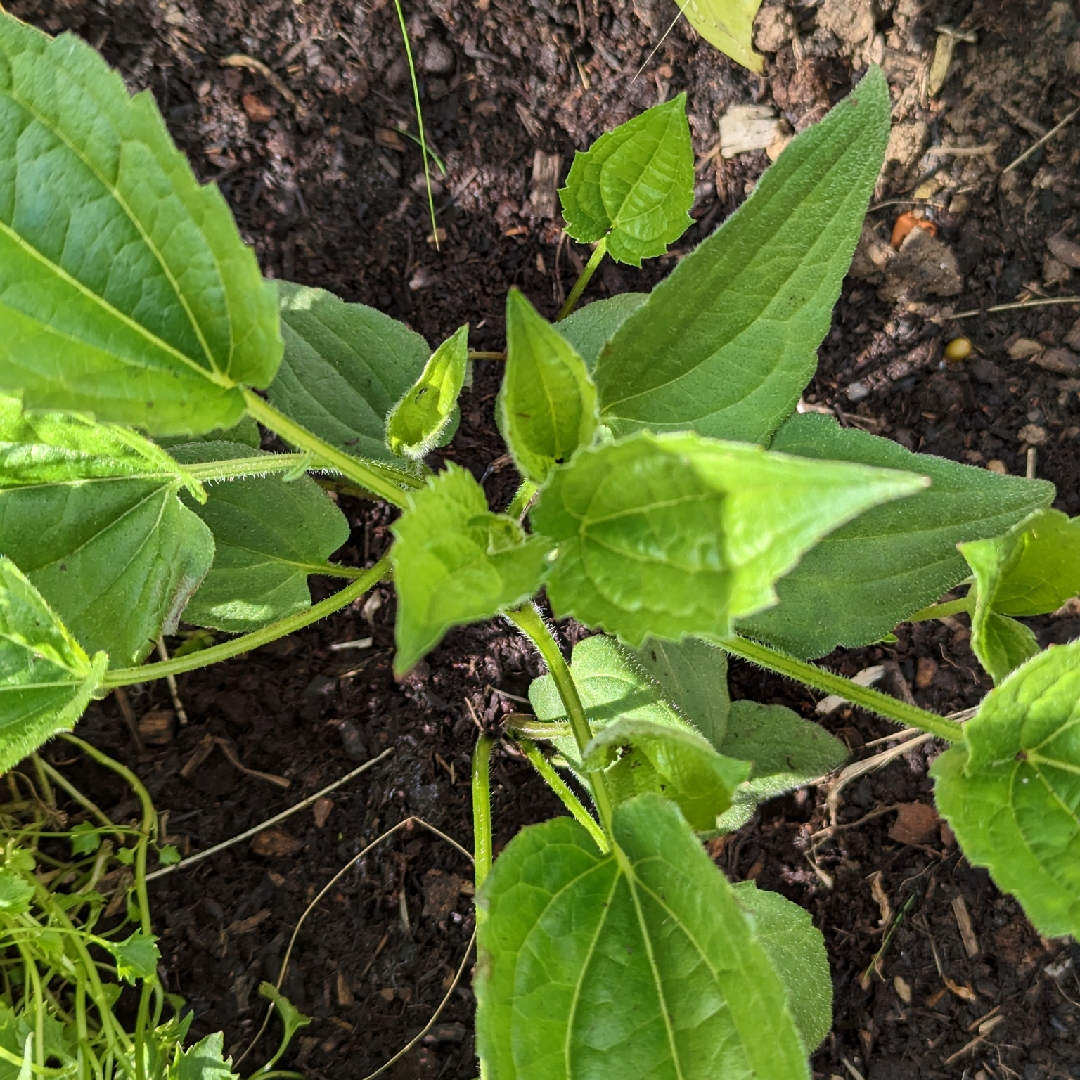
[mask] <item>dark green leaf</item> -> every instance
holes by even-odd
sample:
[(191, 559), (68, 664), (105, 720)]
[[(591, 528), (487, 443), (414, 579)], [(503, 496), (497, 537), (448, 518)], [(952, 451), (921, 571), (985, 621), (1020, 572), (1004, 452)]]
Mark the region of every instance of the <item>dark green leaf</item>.
[(246, 415), (236, 424), (229, 429), (216, 428), (196, 438), (189, 436), (178, 436), (160, 437), (155, 440), (158, 445), (167, 448), (192, 442), (233, 442), (257, 449), (261, 446), (261, 436), (258, 424), (252, 417)]
[(793, 1080), (810, 1077), (805, 1051), (786, 1000), (785, 988), (725, 879), (711, 862), (674, 805), (654, 795), (643, 795), (616, 808), (614, 818), (615, 851), (601, 855), (582, 826), (566, 817), (522, 829), (498, 859), (479, 897), (487, 918), (478, 925), (477, 1048), (491, 1080), (565, 1080), (569, 1077), (622, 1080), (628, 1076), (679, 1077), (683, 1080)]
[(489, 512), (483, 491), (469, 472), (451, 464), (423, 489), (409, 494), (409, 506), (392, 526), (396, 540), (391, 551), (398, 602), (395, 671), (406, 672), (437, 643), (451, 626), (484, 620), (527, 599), (537, 591), (546, 570), (548, 545), (538, 538), (527, 538), (515, 520)]
[(642, 435), (580, 451), (568, 466), (554, 470), (530, 516), (535, 530), (559, 545), (548, 579), (548, 595), (559, 618), (570, 615), (589, 626), (603, 628), (636, 646), (648, 635), (679, 640), (685, 635), (727, 635), (732, 618), (755, 612), (775, 601), (774, 581), (792, 569), (806, 550), (827, 533), (873, 505), (919, 490), (925, 485), (919, 476), (830, 462), (810, 463), (739, 444), (724, 443), (691, 435)]
[(160, 955), (156, 937), (137, 931), (121, 942), (101, 942), (114, 958), (118, 975), (123, 981), (134, 984), (138, 980), (145, 980), (155, 978)]
[(59, 731), (71, 729), (88, 704), (108, 664), (107, 654), (97, 653), (91, 661), (37, 591), (9, 558), (0, 556), (0, 772), (5, 772)]
[[(209, 486), (207, 503), (191, 507), (213, 533), (215, 547), (212, 568), (182, 612), (186, 622), (235, 633), (248, 632), (311, 606), (307, 575), (326, 572), (327, 558), (349, 539), (348, 521), (326, 493), (307, 475), (288, 481), (279, 474), (238, 479)], [(236, 443), (199, 443), (174, 448), (173, 453), (183, 463), (215, 461), (262, 455)]]
[(1035, 927), (1045, 936), (1080, 936), (1080, 641), (1045, 651), (1014, 672), (985, 698), (977, 716), (964, 725), (965, 740), (936, 759), (932, 768), (937, 806), (955, 833), (970, 863), (988, 868), (999, 887), (1017, 896)]
[(760, 75), (764, 66), (763, 57), (753, 50), (753, 25), (755, 16), (761, 4), (761, 0), (681, 0), (680, 9), (692, 27), (704, 38), (725, 54)]
[(694, 196), (694, 156), (685, 109), (686, 96), (684, 92), (670, 101), (656, 106), (600, 136), (585, 153), (577, 151), (564, 188), (559, 191), (568, 234), (581, 243), (607, 239), (607, 251), (615, 260), (640, 267), (642, 259), (663, 254), (692, 222), (689, 212)]
[(285, 353), (278, 375), (269, 390), (271, 404), (338, 449), (355, 456), (400, 463), (385, 443), (387, 415), (420, 376), (431, 353), (425, 340), (396, 320), (362, 304), (346, 303), (327, 291), (281, 282), (281, 314)]
[(416, 459), (422, 458), (439, 443), (454, 415), (468, 366), (468, 325), (462, 327), (433, 353), (420, 376), (393, 408), (386, 420), (386, 443), (393, 453)]
[(791, 412), (817, 365), (816, 348), (830, 327), (831, 313), (859, 236), (866, 207), (881, 167), (889, 132), (890, 100), (885, 78), (876, 68), (821, 122), (801, 134), (759, 181), (753, 193), (711, 238), (686, 257), (622, 326), (600, 354), (595, 371), (601, 409), (600, 420), (619, 435), (644, 427), (654, 430), (692, 429), (707, 436), (763, 443)]
[(930, 477), (933, 486), (898, 505), (877, 507), (832, 534), (804, 557), (799, 566), (777, 586), (780, 606), (743, 623), (739, 630), (804, 658), (825, 655), (838, 645), (857, 646), (878, 641), (900, 621), (938, 598), (968, 575), (967, 566), (955, 547), (958, 543), (997, 535), (1053, 499), (1054, 487), (1048, 483), (1004, 476), (927, 455), (914, 455), (895, 443), (852, 429), (842, 429), (831, 418), (809, 414), (794, 416), (777, 432), (772, 449), (813, 459), (856, 462), (921, 472)]
[(158, 434), (198, 432), (235, 423), (245, 408), (239, 385), (268, 386), (281, 356), (274, 284), (263, 281), (253, 254), (241, 241), (224, 200), (214, 187), (199, 187), (184, 157), (174, 147), (149, 92), (130, 98), (122, 80), (90, 47), (72, 34), (53, 40), (8, 15), (0, 15), (0, 312), (4, 348), (0, 366), (0, 389), (22, 393), (28, 407), (93, 413), (102, 420), (136, 424)]
[(556, 324), (556, 329), (573, 347), (584, 361), (587, 369), (590, 373), (594, 370), (599, 353), (626, 319), (641, 307), (649, 297), (646, 293), (623, 293), (593, 302), (575, 311), (566, 318)]

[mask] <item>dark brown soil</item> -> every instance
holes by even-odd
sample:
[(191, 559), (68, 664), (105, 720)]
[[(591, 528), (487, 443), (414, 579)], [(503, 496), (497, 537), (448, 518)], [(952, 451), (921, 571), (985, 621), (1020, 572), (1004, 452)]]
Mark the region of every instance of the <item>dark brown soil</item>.
[[(1050, 255), (1050, 237), (1078, 238), (1080, 137), (1071, 123), (1012, 171), (1002, 169), (1079, 104), (1080, 24), (1070, 2), (795, 0), (765, 8), (759, 41), (770, 51), (764, 79), (735, 68), (678, 23), (653, 54), (676, 9), (660, 0), (436, 0), (408, 19), (422, 68), (422, 104), (430, 138), (448, 171), (436, 184), (441, 251), (432, 247), (418, 153), (411, 96), (394, 9), (387, 1), (16, 0), (10, 10), (52, 32), (71, 28), (100, 49), (135, 89), (149, 88), (200, 177), (218, 181), (267, 274), (322, 286), (403, 319), (435, 343), (469, 320), (474, 348), (502, 348), (504, 293), (514, 284), (552, 315), (588, 252), (566, 241), (531, 182), (535, 151), (570, 157), (607, 128), (685, 88), (700, 164), (694, 225), (677, 248), (685, 252), (733, 211), (768, 161), (761, 151), (726, 160), (714, 154), (720, 114), (733, 103), (771, 103), (795, 131), (822, 116), (870, 59), (882, 62), (893, 86), (898, 134), (870, 221), (885, 240), (898, 213), (916, 206), (958, 261), (953, 279), (928, 283), (919, 266), (877, 265), (869, 229), (805, 401), (915, 449), (1022, 474), (1034, 447), (1037, 474), (1057, 483), (1061, 509), (1080, 511), (1079, 306), (1047, 306), (953, 321), (957, 312), (1079, 291), (1070, 268)], [(153, 885), (167, 986), (192, 1004), (196, 1035), (223, 1028), (230, 1053), (241, 1054), (263, 1020), (258, 982), (277, 978), (293, 925), (322, 886), (383, 829), (415, 813), (469, 846), (468, 761), (476, 726), (514, 708), (539, 666), (520, 638), (498, 623), (454, 633), (403, 686), (390, 677), (394, 599), (384, 588), (381, 606), (363, 605), (254, 655), (178, 680), (190, 721), (166, 744), (138, 754), (114, 698), (92, 708), (82, 733), (139, 770), (184, 852), (202, 850), (268, 818), (388, 747), (393, 754), (255, 847), (239, 845)], [(961, 858), (947, 829), (932, 821), (905, 837), (897, 828), (931, 802), (930, 743), (843, 788), (837, 834), (828, 837), (824, 788), (773, 801), (740, 833), (709, 848), (723, 869), (804, 903), (827, 938), (837, 998), (835, 1031), (813, 1060), (817, 1076), (872, 1080), (1080, 1077), (1080, 949), (1038, 939), (1015, 904)], [(359, 861), (311, 914), (294, 949), (283, 989), (316, 1023), (302, 1031), (284, 1064), (329, 1080), (365, 1077), (422, 1028), (450, 983), (473, 929), (467, 863), (450, 846), (415, 827)], [(962, 622), (904, 629), (897, 644), (828, 658), (847, 675), (875, 662), (894, 662), (893, 689), (943, 713), (974, 705), (986, 689)], [(516, 483), (491, 422), (498, 371), (481, 362), (449, 455), (482, 478), (493, 503), (506, 502)], [(397, 1078), (475, 1077), (468, 979), (454, 993), (433, 1034), (392, 1069)], [(496, 839), (501, 847), (520, 827), (561, 809), (525, 765), (502, 746), (494, 757)], [(386, 550), (388, 517), (380, 507), (342, 500), (356, 529), (346, 560), (369, 563)], [(813, 712), (811, 694), (734, 664), (734, 693)], [(586, 298), (648, 287), (669, 270), (677, 253), (636, 271), (607, 264)], [(861, 757), (890, 725), (844, 709), (823, 720)], [(941, 25), (978, 39), (958, 42), (945, 88), (933, 99), (924, 90)], [(119, 819), (134, 809), (110, 778), (76, 763), (72, 777)], [(200, 766), (182, 771), (207, 735), (227, 740), (244, 767), (287, 778), (288, 790), (236, 768), (217, 745)], [(151, 683), (129, 696), (136, 716), (171, 707), (166, 686)], [(1044, 644), (1078, 636), (1076, 614), (1040, 621)], [(968, 361), (946, 365), (942, 345), (962, 331), (976, 346)], [(275, 78), (221, 61), (238, 53), (268, 66)], [(1043, 347), (1034, 360), (1009, 358), (1018, 337)], [(370, 650), (332, 651), (329, 644), (368, 636)], [(243, 1066), (262, 1064), (273, 1045), (264, 1037)], [(973, 937), (960, 935), (966, 909)]]

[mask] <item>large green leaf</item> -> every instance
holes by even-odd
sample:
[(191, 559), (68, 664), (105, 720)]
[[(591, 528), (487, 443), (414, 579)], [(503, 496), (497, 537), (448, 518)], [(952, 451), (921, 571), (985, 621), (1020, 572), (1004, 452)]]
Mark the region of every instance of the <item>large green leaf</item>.
[(640, 435), (580, 451), (568, 466), (554, 470), (530, 516), (535, 529), (559, 546), (548, 579), (548, 596), (559, 617), (570, 615), (589, 626), (603, 628), (636, 646), (648, 635), (678, 640), (685, 635), (726, 635), (732, 618), (755, 612), (775, 601), (774, 584), (823, 535), (870, 507), (925, 487), (922, 477), (831, 462), (810, 463), (741, 444), (724, 443), (694, 435)]
[(575, 311), (555, 325), (556, 329), (573, 347), (584, 361), (588, 371), (592, 373), (601, 350), (627, 318), (641, 307), (648, 298), (648, 294), (632, 292), (620, 294), (593, 302)]
[[(325, 492), (306, 474), (290, 481), (277, 474), (232, 480), (209, 487), (206, 504), (191, 507), (212, 532), (215, 546), (213, 566), (183, 611), (184, 621), (233, 633), (246, 633), (311, 606), (307, 575), (327, 572), (327, 558), (349, 539), (349, 522)], [(201, 443), (173, 448), (173, 454), (183, 463), (216, 461), (264, 455), (237, 443)]]
[(149, 91), (130, 98), (122, 81), (87, 44), (70, 34), (53, 40), (10, 16), (0, 14), (0, 363), (0, 389), (23, 393), (27, 407), (85, 411), (105, 420), (136, 424), (158, 434), (198, 432), (235, 423), (245, 408), (239, 385), (267, 386), (282, 355), (274, 285), (263, 281), (253, 255), (242, 243), (223, 199), (215, 188), (198, 186), (184, 157), (174, 148)]
[(678, 805), (689, 825), (698, 831), (715, 830), (719, 817), (731, 806), (733, 792), (750, 772), (748, 763), (723, 757), (700, 735), (690, 730), (643, 720), (621, 719), (605, 727), (589, 742), (585, 754), (585, 763), (590, 770), (603, 769), (605, 786), (613, 803), (617, 805), (645, 792), (654, 792)]
[(789, 1007), (807, 1049), (812, 1052), (827, 1036), (832, 1025), (832, 978), (823, 936), (814, 926), (810, 916), (804, 909), (775, 892), (759, 890), (751, 880), (732, 885), (736, 900), (751, 914), (756, 936), (784, 983)]
[(164, 629), (172, 625), (213, 562), (213, 540), (209, 530), (177, 497), (184, 486), (202, 498), (202, 491), (164, 451), (125, 429), (60, 414), (21, 414), (12, 399), (0, 399), (0, 532), (4, 554), (15, 561), (87, 652), (107, 651), (112, 666), (128, 667), (141, 661)]
[(386, 419), (386, 443), (393, 453), (420, 460), (444, 437), (457, 409), (457, 400), (463, 386), (468, 365), (468, 325), (462, 327), (436, 350), (427, 362), (421, 375), (394, 407)]
[(750, 442), (765, 442), (792, 410), (817, 364), (816, 348), (829, 328), (833, 308), (859, 236), (867, 204), (881, 167), (889, 131), (890, 99), (884, 75), (876, 68), (819, 124), (802, 133), (762, 177), (751, 196), (721, 228), (681, 262), (624, 323), (599, 356), (595, 372), (601, 408), (600, 420), (619, 435), (642, 427), (658, 430), (693, 429), (704, 435)]
[(281, 367), (268, 393), (272, 405), (338, 449), (353, 455), (400, 464), (400, 459), (388, 449), (385, 440), (386, 416), (420, 376), (431, 353), (425, 339), (395, 320), (365, 305), (344, 302), (327, 291), (281, 282), (281, 315), (285, 352)]
[(704, 38), (725, 54), (756, 73), (761, 74), (764, 68), (763, 57), (753, 50), (753, 25), (755, 16), (761, 4), (761, 0), (680, 0), (680, 8), (690, 24)]
[(895, 443), (852, 429), (843, 429), (831, 418), (807, 413), (792, 417), (773, 438), (772, 449), (812, 459), (826, 459), (917, 471), (932, 478), (931, 488), (895, 506), (880, 506), (838, 530), (805, 555), (798, 567), (777, 585), (780, 605), (743, 623), (739, 630), (802, 657), (821, 657), (840, 644), (854, 647), (879, 640), (904, 618), (937, 599), (967, 576), (967, 565), (956, 549), (958, 543), (997, 535), (1053, 499), (1054, 487), (1048, 483), (1004, 476), (927, 455), (914, 455)]
[(91, 660), (33, 586), (9, 558), (0, 555), (0, 772), (6, 772), (57, 732), (72, 729), (97, 688), (108, 662), (106, 654), (98, 652)]
[(523, 477), (536, 483), (542, 483), (554, 465), (569, 460), (575, 450), (590, 443), (596, 428), (596, 390), (582, 359), (568, 342), (537, 313), (521, 292), (511, 288), (507, 298), (507, 365), (497, 402), (497, 423)]
[(727, 757), (747, 762), (752, 766), (749, 779), (736, 790), (732, 807), (717, 824), (721, 832), (729, 832), (740, 828), (750, 820), (758, 804), (806, 784), (840, 766), (850, 755), (845, 745), (818, 725), (803, 719), (786, 707), (743, 700), (731, 703), (725, 739), (717, 748)]
[(640, 267), (644, 258), (662, 255), (692, 222), (689, 211), (694, 199), (694, 157), (686, 111), (685, 92), (670, 101), (653, 107), (603, 135), (585, 152), (576, 153), (564, 188), (559, 191), (568, 234), (579, 242), (593, 242), (606, 238), (607, 251), (615, 260)]
[(454, 626), (486, 619), (531, 597), (541, 585), (547, 563), (548, 545), (539, 538), (525, 536), (516, 520), (489, 512), (483, 490), (469, 472), (451, 464), (423, 489), (408, 494), (408, 506), (392, 527), (396, 540), (391, 551), (398, 602), (395, 636), (397, 648), (395, 671), (406, 672)]
[(1080, 641), (1045, 651), (1014, 672), (985, 698), (977, 716), (964, 726), (964, 741), (937, 758), (932, 768), (937, 806), (955, 833), (969, 862), (987, 868), (998, 885), (1018, 898), (1035, 927), (1046, 936), (1080, 935)]
[(563, 817), (521, 830), (498, 859), (479, 897), (487, 917), (478, 925), (477, 1050), (491, 1080), (624, 1080), (627, 1076), (685, 1080), (797, 1080), (810, 1075), (803, 1045), (788, 1005), (785, 988), (728, 883), (713, 865), (674, 805), (649, 793), (615, 808), (613, 826), (616, 850), (601, 855), (581, 824)]

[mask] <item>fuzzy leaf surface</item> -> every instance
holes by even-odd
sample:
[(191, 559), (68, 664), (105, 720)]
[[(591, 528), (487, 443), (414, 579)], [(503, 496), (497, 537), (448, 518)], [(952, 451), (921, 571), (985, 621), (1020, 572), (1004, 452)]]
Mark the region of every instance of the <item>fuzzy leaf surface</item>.
[(421, 458), (438, 444), (453, 419), (468, 366), (468, 326), (463, 326), (433, 353), (417, 380), (394, 407), (386, 421), (386, 444), (393, 453), (416, 459)]
[(518, 289), (511, 289), (507, 298), (507, 365), (495, 408), (498, 426), (520, 471), (525, 478), (539, 484), (544, 481), (554, 465), (569, 460), (575, 450), (590, 443), (596, 428), (596, 389), (582, 359), (554, 327), (546, 322)]
[(0, 311), (4, 350), (0, 362), (0, 390), (21, 392), (28, 407), (93, 413), (98, 419), (138, 425), (156, 434), (195, 433), (235, 423), (245, 409), (239, 385), (268, 386), (281, 357), (275, 284), (263, 281), (253, 254), (243, 245), (228, 209), (216, 188), (198, 185), (184, 156), (175, 149), (149, 92), (130, 98), (122, 80), (91, 47), (69, 33), (54, 40), (8, 15), (0, 14)]
[(620, 294), (593, 302), (578, 309), (556, 324), (556, 329), (573, 347), (582, 358), (589, 373), (593, 372), (600, 352), (626, 319), (641, 307), (648, 298), (648, 294), (631, 292)]
[(931, 478), (932, 487), (895, 506), (881, 506), (839, 529), (806, 554), (797, 568), (776, 586), (780, 605), (741, 624), (740, 631), (804, 658), (823, 656), (840, 644), (853, 647), (878, 641), (903, 619), (936, 600), (968, 575), (968, 567), (955, 547), (959, 543), (998, 535), (1054, 499), (1052, 484), (996, 474), (927, 455), (915, 455), (893, 442), (852, 429), (841, 429), (832, 418), (811, 414), (793, 416), (778, 432), (771, 445), (774, 450), (811, 459), (856, 462), (874, 466), (918, 471)]
[(9, 558), (0, 555), (0, 771), (6, 772), (57, 732), (71, 729), (87, 706), (107, 666), (108, 657), (102, 652), (90, 659), (36, 589)]
[(716, 829), (717, 819), (731, 806), (734, 789), (748, 776), (750, 764), (723, 757), (700, 735), (690, 730), (647, 721), (621, 719), (607, 726), (594, 736), (586, 749), (585, 762), (590, 769), (603, 769), (605, 787), (616, 805), (646, 792), (653, 792), (675, 803), (692, 829), (700, 831)]
[(964, 725), (965, 740), (936, 759), (932, 768), (937, 806), (955, 833), (966, 856), (973, 865), (987, 867), (998, 886), (1018, 897), (1033, 925), (1045, 936), (1080, 936), (1080, 641), (1046, 650), (1015, 671), (985, 697), (978, 715)]
[(761, 74), (764, 64), (763, 57), (753, 50), (753, 22), (762, 0), (681, 0), (680, 7), (687, 20), (699, 34), (723, 53), (756, 73)]
[[(215, 549), (212, 567), (183, 611), (184, 621), (233, 633), (245, 633), (305, 609), (312, 604), (307, 575), (325, 572), (328, 557), (349, 540), (348, 520), (324, 491), (307, 474), (288, 481), (279, 474), (241, 478), (209, 486), (207, 503), (191, 507), (213, 534)], [(173, 448), (173, 454), (184, 463), (216, 461), (264, 455), (238, 443), (201, 443)]]
[(761, 179), (750, 197), (712, 236), (690, 253), (623, 324), (599, 355), (595, 371), (600, 403), (600, 420), (618, 436), (644, 427), (654, 431), (687, 429), (722, 439), (764, 443), (793, 409), (817, 365), (817, 348), (831, 324), (831, 314), (860, 233), (867, 203), (880, 170), (888, 136), (890, 109), (888, 89), (882, 73), (875, 68), (823, 121), (799, 135)]
[(284, 355), (278, 375), (268, 390), (272, 405), (335, 447), (354, 456), (400, 464), (400, 459), (386, 446), (386, 416), (422, 374), (431, 353), (426, 341), (401, 323), (363, 304), (346, 303), (327, 291), (284, 282), (279, 284)]
[(694, 157), (686, 111), (686, 96), (684, 92), (666, 103), (659, 104), (600, 136), (586, 152), (576, 152), (565, 186), (559, 192), (568, 234), (580, 243), (593, 242), (607, 237), (607, 252), (617, 261), (640, 267), (643, 259), (663, 254), (692, 222), (689, 212), (694, 196)]
[(568, 466), (554, 470), (530, 516), (535, 530), (558, 545), (548, 578), (548, 595), (559, 618), (571, 615), (590, 627), (602, 627), (636, 647), (647, 635), (678, 640), (685, 635), (726, 635), (733, 618), (750, 614), (775, 602), (774, 584), (824, 535), (871, 506), (922, 489), (922, 477), (832, 462), (809, 463), (742, 444), (724, 443), (694, 435), (639, 435), (580, 451)]
[(408, 494), (409, 505), (391, 528), (396, 539), (391, 551), (397, 600), (395, 671), (406, 672), (439, 641), (450, 627), (484, 620), (533, 596), (544, 578), (549, 546), (539, 537), (526, 537), (516, 520), (489, 511), (483, 490), (468, 471), (451, 464), (423, 489)]
[(730, 832), (740, 828), (750, 820), (758, 804), (806, 784), (842, 765), (850, 755), (845, 745), (818, 725), (803, 719), (791, 710), (779, 705), (770, 705), (744, 700), (731, 703), (726, 736), (717, 749), (728, 757), (749, 763), (751, 770), (748, 780), (736, 790), (732, 807), (717, 825), (722, 832)]

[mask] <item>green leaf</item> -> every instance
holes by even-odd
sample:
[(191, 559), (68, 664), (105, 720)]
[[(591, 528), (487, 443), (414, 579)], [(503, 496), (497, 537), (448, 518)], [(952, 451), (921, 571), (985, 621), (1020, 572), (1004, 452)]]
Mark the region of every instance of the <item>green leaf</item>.
[(179, 1051), (175, 1062), (169, 1069), (169, 1080), (236, 1080), (237, 1074), (233, 1071), (231, 1058), (224, 1059), (224, 1036), (222, 1032), (216, 1032), (207, 1036), (188, 1049)]
[(351, 455), (399, 464), (399, 459), (386, 446), (386, 417), (423, 372), (431, 352), (425, 340), (399, 322), (365, 305), (345, 302), (326, 291), (288, 283), (280, 283), (281, 315), (285, 352), (279, 373), (268, 391), (271, 404), (333, 446)]
[(936, 759), (932, 767), (938, 808), (956, 834), (966, 857), (973, 865), (987, 867), (998, 886), (1017, 896), (1036, 929), (1045, 936), (1080, 936), (1080, 641), (1045, 651), (1014, 672), (986, 696), (976, 717), (964, 724), (964, 740)]
[[(210, 486), (206, 504), (191, 507), (213, 534), (215, 549), (211, 569), (183, 611), (184, 621), (234, 633), (248, 632), (308, 608), (311, 603), (307, 575), (326, 572), (328, 557), (349, 540), (348, 520), (316, 482), (306, 475), (288, 481), (279, 474), (238, 479)], [(263, 456), (238, 443), (198, 443), (173, 448), (174, 455), (184, 464)]]
[(1052, 484), (996, 474), (927, 455), (914, 455), (897, 444), (853, 429), (841, 429), (832, 418), (808, 413), (790, 418), (771, 443), (774, 450), (811, 459), (826, 459), (917, 471), (930, 477), (933, 486), (898, 505), (877, 507), (837, 531), (805, 555), (799, 566), (778, 585), (779, 606), (742, 624), (739, 632), (764, 640), (799, 657), (821, 657), (840, 644), (853, 647), (878, 641), (903, 619), (936, 600), (968, 575), (967, 566), (955, 547), (958, 543), (997, 535), (1038, 508), (1049, 505), (1055, 494)]
[(528, 300), (515, 288), (507, 296), (507, 362), (496, 410), (497, 423), (523, 478), (542, 484), (554, 465), (568, 460), (578, 447), (589, 445), (596, 429), (596, 390), (582, 360), (564, 338), (537, 313)]
[(681, 0), (680, 8), (690, 24), (706, 40), (726, 55), (760, 75), (764, 68), (764, 58), (753, 50), (753, 22), (762, 0)]
[(68, 834), (71, 844), (73, 857), (95, 852), (100, 846), (102, 838), (100, 831), (88, 822), (83, 822), (70, 829)]
[(721, 832), (730, 832), (740, 828), (750, 820), (758, 804), (806, 784), (842, 765), (850, 755), (845, 745), (816, 724), (805, 720), (783, 706), (762, 704), (745, 700), (731, 703), (726, 736), (717, 749), (727, 757), (747, 762), (752, 765), (749, 779), (736, 790), (733, 805), (717, 825)]
[(169, 844), (159, 847), (157, 851), (158, 861), (160, 866), (168, 866), (173, 865), (181, 861), (181, 855), (178, 848), (174, 845)]
[(617, 261), (640, 267), (643, 259), (663, 254), (692, 222), (689, 212), (694, 196), (694, 157), (686, 111), (686, 93), (652, 108), (600, 136), (586, 152), (576, 152), (565, 186), (559, 192), (568, 234), (581, 243), (606, 239), (608, 253)]
[(595, 368), (597, 359), (603, 347), (614, 335), (623, 322), (646, 302), (649, 294), (632, 292), (620, 294), (593, 302), (575, 311), (556, 324), (556, 329), (571, 345), (585, 362), (586, 368), (591, 374)]
[(564, 817), (519, 831), (496, 862), (478, 900), (487, 917), (478, 925), (477, 1050), (491, 1080), (566, 1080), (570, 1078), (680, 1077), (684, 1080), (808, 1079), (806, 1054), (787, 1003), (785, 989), (726, 880), (713, 865), (673, 804), (649, 793), (614, 809), (614, 851), (601, 855), (581, 824)]
[(0, 917), (11, 918), (24, 914), (28, 911), (35, 892), (35, 884), (6, 868), (0, 868)]
[(720, 756), (701, 735), (691, 731), (648, 721), (621, 719), (606, 727), (593, 737), (586, 749), (585, 762), (590, 769), (604, 769), (604, 782), (613, 803), (617, 805), (645, 792), (654, 792), (677, 804), (690, 826), (699, 831), (716, 829), (717, 819), (731, 806), (733, 790), (749, 775), (749, 764)]
[(0, 14), (0, 282), (1, 390), (21, 392), (28, 407), (93, 413), (98, 419), (138, 425), (156, 434), (193, 433), (234, 424), (245, 410), (240, 385), (268, 386), (281, 356), (275, 284), (263, 281), (252, 252), (244, 246), (219, 191), (198, 185), (183, 155), (174, 148), (149, 91), (130, 98), (122, 80), (89, 45), (69, 33), (54, 40), (11, 17)]
[(548, 596), (559, 618), (570, 615), (589, 626), (605, 628), (636, 647), (647, 635), (678, 640), (685, 635), (727, 635), (732, 618), (750, 614), (775, 602), (774, 581), (791, 570), (806, 550), (830, 531), (875, 504), (908, 494), (925, 486), (921, 477), (831, 462), (814, 463), (768, 453), (757, 447), (720, 442), (691, 435), (640, 435), (578, 452), (569, 466), (554, 470), (530, 516), (535, 530), (559, 546), (548, 578)]
[(396, 539), (391, 551), (398, 602), (395, 636), (397, 648), (395, 671), (405, 672), (439, 642), (450, 627), (486, 619), (531, 597), (540, 585), (546, 568), (548, 546), (539, 538), (527, 537), (513, 519), (489, 512), (483, 490), (469, 472), (451, 464), (423, 489), (408, 494), (408, 507), (391, 527)]
[(197, 437), (185, 436), (176, 436), (160, 437), (155, 440), (157, 444), (168, 449), (174, 446), (199, 442), (232, 442), (256, 449), (261, 446), (261, 436), (258, 424), (252, 417), (245, 415), (238, 423), (229, 428), (216, 428)]
[(815, 927), (807, 911), (775, 892), (759, 890), (751, 880), (732, 884), (736, 900), (751, 915), (756, 937), (784, 983), (789, 1007), (808, 1051), (813, 1052), (828, 1035), (832, 1025), (832, 978), (823, 936)]
[(138, 980), (156, 979), (157, 964), (161, 958), (156, 936), (146, 934), (141, 931), (136, 931), (122, 942), (100, 942), (113, 957), (116, 963), (118, 976), (124, 981), (133, 984)]
[(420, 460), (440, 441), (453, 417), (468, 367), (468, 325), (462, 327), (433, 353), (420, 376), (393, 408), (386, 420), (386, 442), (392, 453)]
[(727, 683), (727, 657), (720, 649), (697, 638), (687, 638), (677, 643), (648, 638), (637, 651), (637, 657), (649, 675), (660, 687), (666, 700), (675, 705), (681, 715), (719, 751), (726, 733), (730, 704)]
[(312, 1023), (313, 1019), (299, 1011), (284, 994), (271, 983), (264, 981), (259, 986), (259, 995), (271, 1001), (277, 1012), (283, 1026), (283, 1035), (277, 1051), (262, 1067), (263, 1072), (268, 1072), (284, 1053), (296, 1032)]
[(99, 653), (90, 659), (34, 587), (9, 558), (0, 556), (0, 772), (5, 772), (59, 731), (72, 729), (98, 687), (108, 663), (107, 654)]
[(108, 652), (112, 666), (127, 667), (139, 663), (162, 632), (170, 632), (188, 599), (208, 570), (214, 555), (211, 531), (177, 497), (182, 487), (205, 499), (203, 491), (165, 451), (127, 429), (55, 413), (21, 414), (14, 399), (2, 398), (0, 404), (0, 528), (5, 554), (14, 560), (86, 650)]
[(645, 427), (656, 431), (692, 428), (704, 436), (763, 443), (792, 411), (817, 365), (816, 348), (830, 328), (832, 310), (852, 256), (869, 199), (881, 167), (889, 132), (890, 98), (884, 75), (876, 68), (821, 122), (801, 134), (759, 181), (753, 193), (713, 236), (686, 257), (622, 326), (600, 354), (595, 371), (602, 421), (618, 436)]

